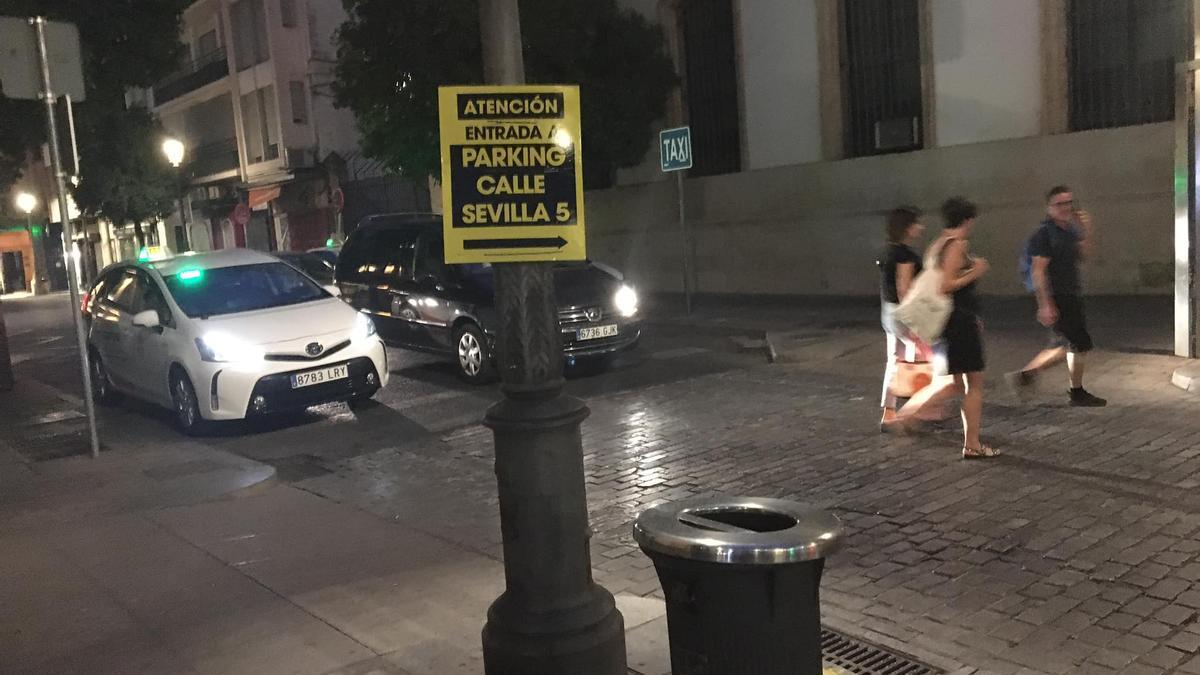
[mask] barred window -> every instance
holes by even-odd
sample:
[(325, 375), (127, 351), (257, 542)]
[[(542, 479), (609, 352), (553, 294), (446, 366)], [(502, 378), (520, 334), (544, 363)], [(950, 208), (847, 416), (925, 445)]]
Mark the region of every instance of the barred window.
[(692, 0), (683, 5), (681, 15), (686, 76), (685, 85), (689, 124), (692, 130), (694, 161), (690, 175), (701, 176), (738, 172), (741, 168), (740, 116), (733, 14), (731, 0)]
[(923, 147), (922, 128), (923, 119), (919, 8), (917, 0), (845, 0), (842, 4), (842, 72), (844, 92), (844, 140), (846, 156), (854, 157), (915, 150)]
[(1174, 67), (1176, 62), (1186, 60), (1186, 37), (1190, 23), (1186, 0), (1069, 0), (1068, 7), (1068, 76), (1070, 129), (1074, 131), (1168, 121), (1174, 118)]

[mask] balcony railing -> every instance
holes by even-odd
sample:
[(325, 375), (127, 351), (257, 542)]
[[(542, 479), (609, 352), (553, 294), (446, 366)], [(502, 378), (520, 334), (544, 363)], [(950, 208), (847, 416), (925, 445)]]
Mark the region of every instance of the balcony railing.
[(228, 75), (228, 63), (224, 48), (219, 48), (198, 57), (176, 72), (160, 81), (154, 87), (155, 105), (162, 105), (206, 85), (220, 80)]
[(239, 157), (236, 139), (228, 139), (199, 146), (189, 152), (192, 158), (188, 166), (188, 171), (192, 178), (199, 179), (237, 169), (239, 168)]

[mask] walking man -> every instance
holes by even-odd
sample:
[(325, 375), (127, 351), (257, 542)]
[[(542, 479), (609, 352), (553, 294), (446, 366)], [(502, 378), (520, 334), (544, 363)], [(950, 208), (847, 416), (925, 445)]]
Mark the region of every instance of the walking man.
[(1107, 405), (1106, 400), (1093, 395), (1083, 388), (1086, 354), (1094, 348), (1086, 323), (1078, 264), (1090, 256), (1093, 223), (1089, 214), (1078, 208), (1070, 188), (1062, 185), (1052, 188), (1047, 195), (1047, 216), (1028, 242), (1029, 276), (1037, 301), (1037, 320), (1052, 331), (1051, 345), (1040, 352), (1021, 370), (1006, 375), (1006, 380), (1022, 400), (1026, 399), (1040, 372), (1066, 359), (1070, 377), (1069, 401), (1071, 406), (1100, 407)]

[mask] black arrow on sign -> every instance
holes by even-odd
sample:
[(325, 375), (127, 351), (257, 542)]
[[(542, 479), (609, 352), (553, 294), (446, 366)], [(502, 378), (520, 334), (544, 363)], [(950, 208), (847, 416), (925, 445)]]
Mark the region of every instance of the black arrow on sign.
[(568, 242), (560, 236), (552, 238), (523, 238), (501, 239), (477, 239), (465, 240), (463, 245), (465, 250), (498, 249), (529, 248), (563, 248)]

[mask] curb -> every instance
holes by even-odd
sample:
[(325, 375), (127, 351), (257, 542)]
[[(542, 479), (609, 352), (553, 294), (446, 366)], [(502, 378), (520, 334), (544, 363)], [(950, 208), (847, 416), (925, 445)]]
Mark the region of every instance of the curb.
[(279, 481), (276, 468), (270, 465), (259, 463), (268, 470), (261, 479), (240, 488), (225, 493), (219, 497), (219, 499), (228, 500), (233, 500), (261, 496), (277, 486), (283, 484)]

